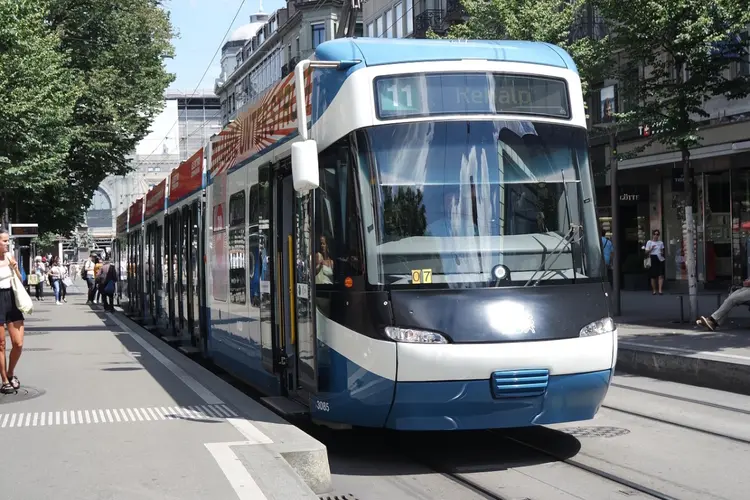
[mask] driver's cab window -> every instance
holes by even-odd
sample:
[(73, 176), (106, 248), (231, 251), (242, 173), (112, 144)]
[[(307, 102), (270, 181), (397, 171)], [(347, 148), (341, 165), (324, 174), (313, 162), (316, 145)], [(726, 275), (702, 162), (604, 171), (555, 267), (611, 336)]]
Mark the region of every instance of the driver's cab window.
[(348, 283), (346, 279), (363, 275), (362, 248), (359, 217), (356, 200), (357, 196), (353, 158), (348, 137), (337, 141), (319, 155), (320, 177), (320, 186), (317, 190), (315, 202), (316, 232), (314, 242), (314, 278), (317, 287), (324, 289)]

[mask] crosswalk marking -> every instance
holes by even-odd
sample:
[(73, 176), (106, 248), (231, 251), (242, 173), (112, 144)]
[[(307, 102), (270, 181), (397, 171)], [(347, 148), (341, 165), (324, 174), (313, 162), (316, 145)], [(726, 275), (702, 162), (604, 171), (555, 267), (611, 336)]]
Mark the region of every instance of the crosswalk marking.
[(111, 424), (123, 422), (131, 423), (170, 420), (211, 421), (222, 421), (238, 416), (236, 412), (224, 404), (218, 405), (198, 405), (167, 407), (125, 408), (73, 410), (8, 413), (0, 413), (0, 429), (26, 427), (40, 427), (78, 425)]

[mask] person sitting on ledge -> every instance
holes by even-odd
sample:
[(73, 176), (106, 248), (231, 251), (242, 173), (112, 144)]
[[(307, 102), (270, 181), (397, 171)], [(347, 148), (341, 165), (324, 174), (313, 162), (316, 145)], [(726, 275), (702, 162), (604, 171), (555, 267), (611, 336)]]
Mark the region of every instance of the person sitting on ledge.
[(717, 310), (709, 316), (701, 316), (696, 323), (707, 328), (712, 331), (719, 327), (724, 321), (732, 309), (737, 306), (750, 302), (750, 278), (743, 282), (742, 287), (732, 292)]

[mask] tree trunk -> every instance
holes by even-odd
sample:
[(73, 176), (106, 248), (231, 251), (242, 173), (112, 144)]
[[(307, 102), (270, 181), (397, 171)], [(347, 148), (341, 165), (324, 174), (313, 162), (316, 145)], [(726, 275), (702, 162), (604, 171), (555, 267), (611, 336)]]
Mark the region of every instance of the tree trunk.
[(689, 306), (689, 312), (691, 320), (697, 318), (698, 312), (697, 282), (696, 275), (695, 240), (694, 228), (695, 228), (693, 213), (693, 186), (692, 175), (690, 169), (690, 152), (688, 148), (682, 147), (682, 156), (685, 198), (685, 261), (688, 278)]

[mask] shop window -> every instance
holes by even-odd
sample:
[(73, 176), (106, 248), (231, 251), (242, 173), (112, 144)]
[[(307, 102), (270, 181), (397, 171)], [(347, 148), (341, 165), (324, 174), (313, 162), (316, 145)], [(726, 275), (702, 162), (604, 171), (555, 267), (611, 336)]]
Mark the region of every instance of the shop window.
[(316, 226), (314, 271), (316, 285), (323, 288), (342, 284), (347, 277), (361, 276), (363, 272), (362, 245), (359, 216), (356, 202), (357, 198), (353, 161), (348, 138), (344, 138), (328, 148), (320, 154), (320, 187), (316, 192)]
[(246, 271), (245, 267), (246, 255), (245, 223), (246, 203), (246, 199), (244, 190), (231, 195), (229, 202), (229, 216), (230, 226), (228, 235), (229, 237), (229, 280), (230, 302), (237, 304), (246, 304)]

